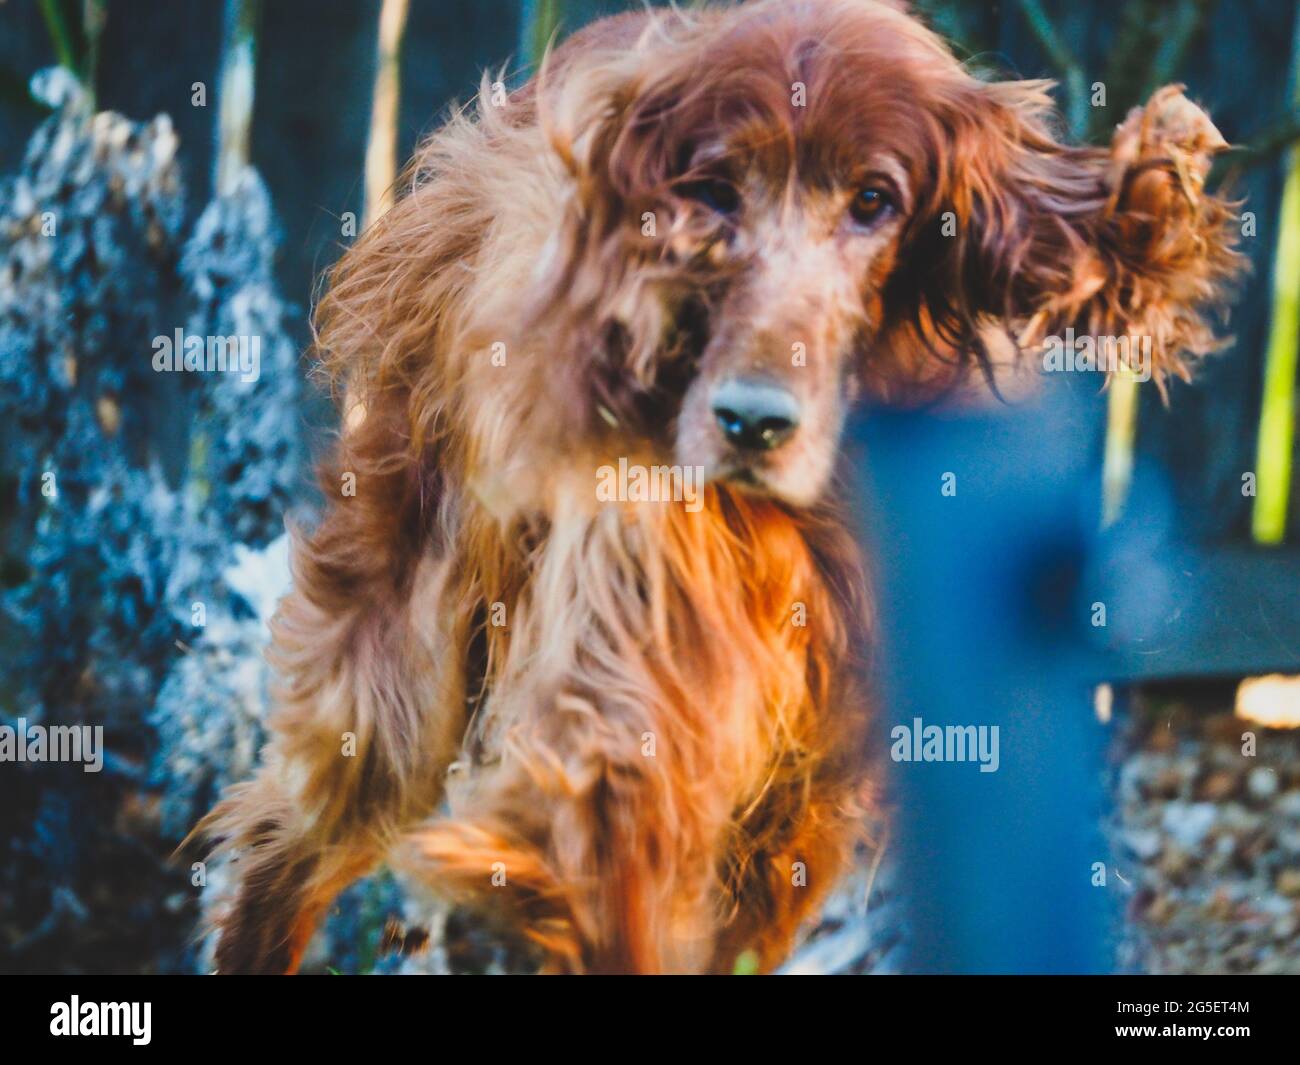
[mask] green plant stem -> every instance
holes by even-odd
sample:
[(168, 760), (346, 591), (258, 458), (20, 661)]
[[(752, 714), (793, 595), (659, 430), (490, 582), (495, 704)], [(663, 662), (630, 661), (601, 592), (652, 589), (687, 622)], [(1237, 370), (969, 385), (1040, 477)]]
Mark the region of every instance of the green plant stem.
[[(1300, 148), (1291, 147), (1279, 215), (1279, 226), (1273, 273), (1273, 299), (1256, 458), (1257, 491), (1252, 516), (1252, 533), (1256, 542), (1273, 545), (1283, 542), (1286, 534), (1295, 429), (1295, 398), (1298, 350), (1300, 346)], [(1291, 107), (1300, 109), (1300, 20), (1298, 16), (1293, 40), (1291, 74)]]
[(1102, 528), (1110, 526), (1120, 517), (1131, 486), (1138, 415), (1139, 381), (1128, 369), (1120, 369), (1111, 376), (1108, 389), (1107, 416), (1103, 463), (1103, 483)]
[(75, 74), (80, 74), (68, 26), (58, 0), (40, 0), (40, 8), (54, 47), (59, 64)]
[(521, 62), (527, 67), (532, 67), (540, 61), (549, 43), (559, 28), (562, 11), (562, 0), (524, 0), (521, 19), (521, 40), (520, 44)]

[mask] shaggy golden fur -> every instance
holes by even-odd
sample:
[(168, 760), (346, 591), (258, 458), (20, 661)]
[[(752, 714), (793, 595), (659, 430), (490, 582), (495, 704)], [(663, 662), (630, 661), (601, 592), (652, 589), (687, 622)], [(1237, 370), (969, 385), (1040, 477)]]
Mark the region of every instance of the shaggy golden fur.
[[(857, 395), (928, 395), (992, 364), (989, 334), (1013, 335), (1026, 352), (1051, 331), (1152, 335), (1159, 377), (1215, 346), (1201, 313), (1237, 268), (1230, 206), (1202, 189), (1218, 131), (1173, 87), (1126, 120), (1109, 151), (1060, 143), (1043, 82), (984, 83), (968, 75), (939, 40), (897, 5), (866, 0), (761, 0), (740, 6), (626, 15), (589, 26), (556, 51), (529, 85), (500, 104), (486, 83), (476, 112), (458, 114), (419, 148), (398, 201), (341, 260), (317, 312), (320, 359), (348, 403), (343, 436), (321, 479), (329, 505), (318, 529), (295, 544), (294, 585), (274, 624), (274, 662), (283, 681), (261, 772), (229, 793), (196, 831), (237, 853), (238, 891), (218, 917), (219, 971), (291, 971), (334, 894), (384, 859), (414, 872), (443, 894), (488, 911), (537, 946), (551, 972), (729, 971), (742, 950), (772, 969), (847, 863), (862, 815), (869, 613), (861, 561), (830, 490), (844, 413)], [(771, 382), (798, 405), (800, 427), (779, 448), (733, 448), (709, 404), (739, 374)], [(600, 501), (596, 470), (618, 460), (703, 467), (704, 504)]]

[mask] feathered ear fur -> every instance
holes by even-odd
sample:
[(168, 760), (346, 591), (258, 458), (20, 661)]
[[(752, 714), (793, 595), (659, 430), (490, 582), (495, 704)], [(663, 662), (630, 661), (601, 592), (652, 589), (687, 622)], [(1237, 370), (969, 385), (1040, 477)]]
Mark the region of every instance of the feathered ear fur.
[(990, 324), (1000, 325), (1026, 351), (1070, 327), (1080, 335), (1151, 337), (1151, 373), (1161, 385), (1170, 372), (1186, 378), (1189, 360), (1220, 346), (1204, 312), (1224, 301), (1227, 287), (1245, 264), (1236, 249), (1235, 205), (1204, 190), (1212, 156), (1228, 146), (1206, 115), (1172, 85), (1159, 91), (1118, 128), (1110, 149), (1064, 146), (1050, 131), (1052, 107), (1045, 82), (982, 83), (963, 78), (933, 109), (938, 166), (931, 198), (913, 218), (886, 303), (893, 315), (885, 334), (899, 352), (936, 351), (972, 355), (988, 370)]
[(697, 84), (704, 45), (696, 30), (716, 18), (716, 12), (671, 11), (615, 20), (591, 52), (565, 47), (544, 65), (537, 81), (537, 112), (554, 164), (565, 173), (559, 217), (538, 272), (545, 282), (534, 290), (528, 328), (565, 355), (565, 396), (588, 398), (587, 428), (605, 418), (628, 430), (640, 419), (646, 428), (667, 420), (652, 409), (653, 398), (693, 340), (689, 326), (700, 317), (682, 309), (685, 302), (707, 299), (706, 285), (717, 280), (717, 270), (693, 272), (691, 258), (705, 234), (690, 231), (693, 219), (673, 212), (667, 190), (681, 175), (681, 147), (692, 142), (702, 122)]

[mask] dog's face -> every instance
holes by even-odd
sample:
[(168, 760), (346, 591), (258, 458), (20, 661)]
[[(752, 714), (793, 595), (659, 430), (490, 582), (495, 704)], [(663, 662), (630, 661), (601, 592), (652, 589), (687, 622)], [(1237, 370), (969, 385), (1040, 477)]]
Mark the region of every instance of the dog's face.
[(918, 316), (915, 306), (888, 295), (905, 252), (925, 258), (917, 232), (935, 216), (942, 189), (942, 159), (956, 126), (944, 127), (946, 110), (976, 109), (960, 95), (976, 86), (934, 36), (894, 6), (859, 0), (809, 0), (744, 6), (644, 33), (598, 65), (602, 96), (578, 76), (571, 95), (601, 101), (587, 130), (572, 141), (580, 155), (570, 257), (587, 271), (571, 267), (548, 297), (602, 330), (583, 343), (596, 353), (587, 378), (594, 428), (654, 441), (663, 461), (703, 468), (706, 476), (798, 505), (814, 502), (831, 478), (846, 412), (861, 391), (899, 374), (898, 344), (881, 344), (890, 322)]
[(703, 230), (704, 237), (683, 239), (682, 249), (705, 275), (686, 307), (708, 306), (698, 351), (686, 353), (693, 363), (675, 418), (674, 458), (678, 463), (701, 466), (709, 479), (725, 480), (802, 505), (814, 500), (830, 476), (846, 411), (859, 389), (858, 367), (880, 322), (881, 299), (911, 203), (911, 179), (903, 162), (887, 144), (861, 143), (841, 170), (819, 168), (810, 160), (788, 159), (749, 130), (731, 139), (707, 140), (695, 146), (686, 169), (672, 181), (673, 209), (690, 216), (683, 230)]
[(543, 345), (557, 356), (526, 392), (530, 412), (548, 391), (556, 406), (537, 420), (567, 454), (652, 454), (657, 462), (703, 467), (708, 478), (800, 506), (823, 495), (835, 466), (844, 417), (858, 394), (917, 400), (998, 379), (1047, 335), (1068, 325), (1095, 335), (1148, 333), (1160, 349), (1155, 373), (1184, 370), (1179, 353), (1212, 351), (1214, 336), (1198, 310), (1237, 269), (1226, 203), (1199, 191), (1211, 153), (1224, 143), (1206, 117), (1173, 90), (1125, 122), (1113, 152), (1058, 143), (1045, 82), (982, 82), (966, 72), (943, 43), (898, 4), (875, 0), (756, 0), (741, 6), (625, 18), (600, 25), (556, 58), (554, 87), (538, 89), (538, 113), (564, 214), (535, 211), (536, 230), (550, 235), (536, 259), (544, 279), (530, 323), (552, 322)]

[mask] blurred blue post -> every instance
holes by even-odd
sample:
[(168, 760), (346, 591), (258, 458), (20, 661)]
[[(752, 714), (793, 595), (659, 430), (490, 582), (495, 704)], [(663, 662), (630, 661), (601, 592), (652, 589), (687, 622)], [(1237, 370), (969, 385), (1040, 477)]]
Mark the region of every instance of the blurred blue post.
[(1094, 593), (1085, 589), (1088, 552), (1097, 524), (1096, 420), (1063, 387), (1040, 403), (973, 415), (872, 411), (852, 427), (866, 547), (875, 567), (881, 626), (878, 742), (896, 747), (896, 726), (984, 726), (997, 729), (998, 768), (984, 773), (975, 761), (890, 761), (891, 791), (899, 811), (897, 839), (912, 916), (909, 971), (969, 973), (1089, 973), (1109, 970), (1105, 887), (1093, 886), (1095, 864), (1108, 862), (1100, 830), (1102, 731), (1094, 716), (1090, 692), (1100, 673), (1091, 635)]

